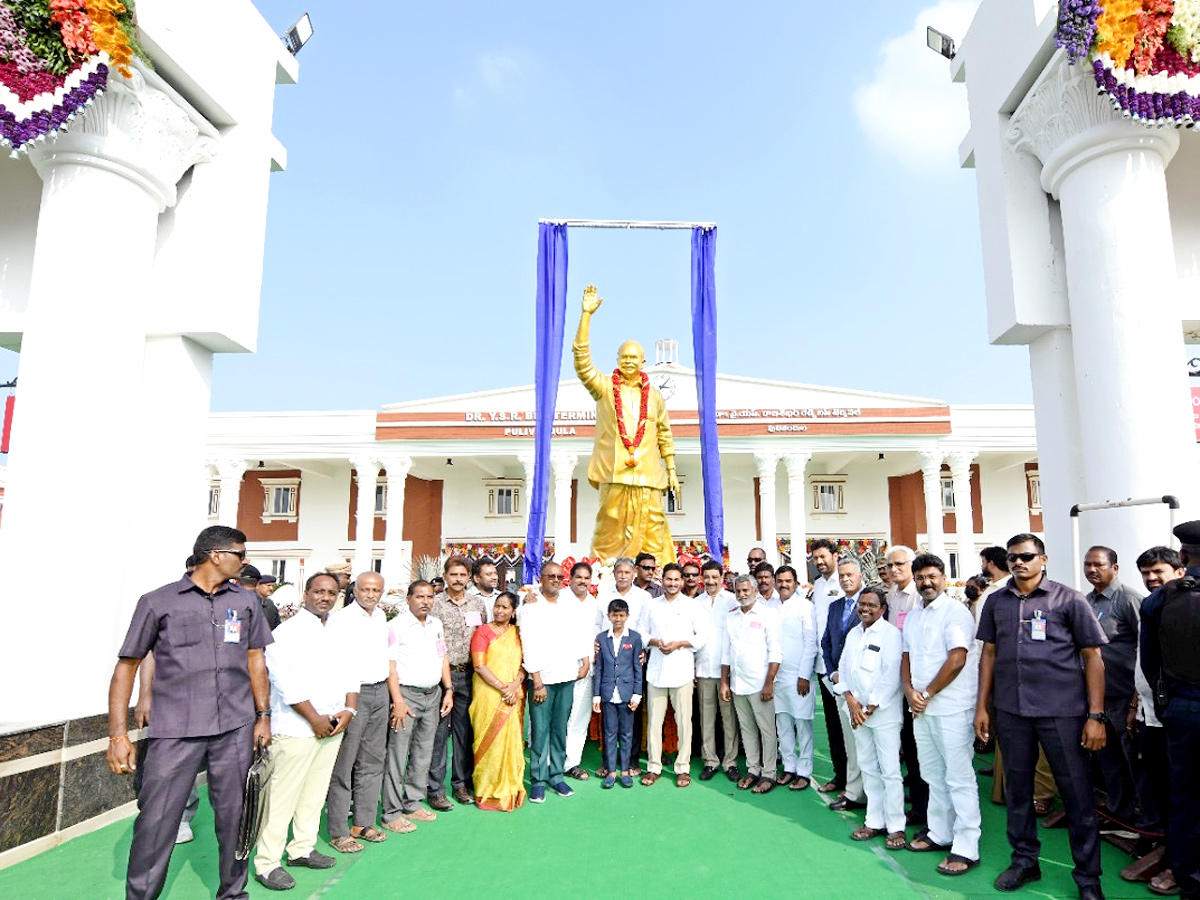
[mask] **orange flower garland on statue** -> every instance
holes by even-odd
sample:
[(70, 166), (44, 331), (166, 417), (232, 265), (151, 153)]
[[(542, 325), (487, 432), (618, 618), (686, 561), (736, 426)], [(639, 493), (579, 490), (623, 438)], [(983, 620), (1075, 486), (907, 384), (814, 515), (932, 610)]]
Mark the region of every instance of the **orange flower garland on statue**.
[(629, 455), (625, 462), (626, 467), (632, 468), (636, 466), (635, 449), (641, 443), (647, 426), (648, 416), (649, 378), (645, 372), (640, 373), (641, 381), (641, 396), (638, 425), (634, 439), (630, 441), (625, 425), (620, 390), (622, 381), (620, 370), (615, 369), (612, 376), (614, 406), (620, 438)]

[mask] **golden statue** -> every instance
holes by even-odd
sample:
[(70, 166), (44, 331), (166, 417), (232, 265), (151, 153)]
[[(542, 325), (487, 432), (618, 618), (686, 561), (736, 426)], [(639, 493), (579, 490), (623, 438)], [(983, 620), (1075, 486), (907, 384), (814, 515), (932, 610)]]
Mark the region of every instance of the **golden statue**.
[(592, 284), (583, 293), (581, 318), (573, 346), (576, 374), (597, 403), (595, 443), (588, 468), (588, 481), (599, 490), (599, 508), (590, 552), (608, 564), (620, 557), (634, 557), (641, 552), (652, 553), (660, 565), (677, 561), (663, 506), (663, 493), (669, 488), (678, 494), (673, 438), (665, 404), (659, 391), (650, 385), (643, 368), (646, 354), (637, 341), (627, 341), (618, 349), (617, 366), (611, 375), (603, 374), (592, 365), (589, 342), (589, 321), (603, 301)]

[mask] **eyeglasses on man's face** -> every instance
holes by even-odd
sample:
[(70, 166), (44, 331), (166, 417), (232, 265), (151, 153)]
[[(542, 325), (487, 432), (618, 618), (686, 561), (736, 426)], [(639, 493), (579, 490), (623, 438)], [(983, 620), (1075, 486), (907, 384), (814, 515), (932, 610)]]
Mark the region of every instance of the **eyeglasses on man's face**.
[(1029, 562), (1041, 555), (1035, 552), (1024, 552), (1022, 553), (1011, 553), (1007, 554), (1007, 561), (1011, 564), (1018, 561), (1025, 562)]
[(226, 553), (234, 555), (240, 560), (245, 561), (247, 554), (247, 550), (217, 549), (210, 552), (221, 553)]

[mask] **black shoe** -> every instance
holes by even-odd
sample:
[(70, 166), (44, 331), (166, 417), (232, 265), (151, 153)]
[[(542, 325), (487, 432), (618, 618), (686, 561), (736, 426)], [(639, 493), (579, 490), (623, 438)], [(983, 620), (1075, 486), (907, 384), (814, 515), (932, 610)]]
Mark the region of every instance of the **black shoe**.
[(460, 787), (453, 790), (453, 796), (454, 800), (463, 805), (474, 805), (474, 797), (464, 788)]
[(1006, 891), (1013, 891), (1030, 882), (1040, 880), (1042, 876), (1039, 866), (1021, 866), (1017, 864), (1012, 864), (997, 877), (994, 882), (994, 886), (997, 890)]
[(740, 780), (741, 774), (736, 766), (730, 766), (725, 769), (725, 774), (730, 781), (735, 783)]
[(314, 850), (310, 852), (307, 856), (298, 858), (288, 858), (287, 865), (294, 867), (304, 867), (314, 869), (327, 869), (335, 866), (336, 860), (332, 857), (320, 853)]
[(440, 812), (447, 812), (454, 809), (453, 805), (444, 794), (434, 794), (427, 797), (428, 805), (433, 809)]
[(265, 875), (256, 875), (256, 880), (269, 889), (279, 891), (291, 889), (295, 887), (296, 883), (294, 878), (280, 867), (277, 867)]
[(1100, 887), (1098, 885), (1094, 886), (1080, 887), (1080, 900), (1105, 900), (1105, 896)]
[(705, 766), (699, 776), (699, 780), (703, 781), (707, 781), (712, 779), (717, 771), (717, 767), (713, 766)]
[(838, 811), (857, 810), (865, 809), (867, 804), (864, 802), (851, 800), (843, 795), (828, 806), (830, 810)]

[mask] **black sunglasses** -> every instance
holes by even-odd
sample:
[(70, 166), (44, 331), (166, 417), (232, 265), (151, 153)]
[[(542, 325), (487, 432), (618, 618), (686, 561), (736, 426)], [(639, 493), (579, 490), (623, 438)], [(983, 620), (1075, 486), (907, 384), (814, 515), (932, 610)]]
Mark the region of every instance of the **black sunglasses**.
[(1007, 554), (1007, 560), (1010, 564), (1018, 561), (1025, 562), (1030, 562), (1041, 554), (1034, 552), (1026, 552), (1024, 553), (1011, 553)]

